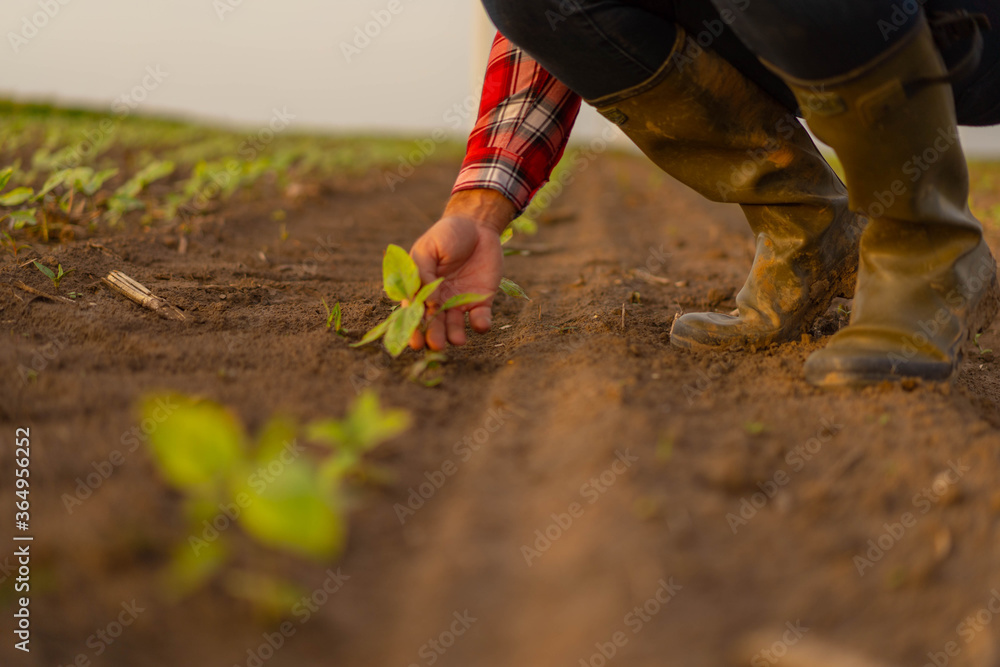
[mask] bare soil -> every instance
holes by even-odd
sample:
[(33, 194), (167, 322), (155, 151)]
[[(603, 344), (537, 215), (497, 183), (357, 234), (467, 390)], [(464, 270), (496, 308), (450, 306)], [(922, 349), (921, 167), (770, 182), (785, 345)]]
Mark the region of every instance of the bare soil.
[[(775, 664), (844, 666), (855, 652), (883, 665), (924, 665), (953, 644), (947, 665), (994, 666), (999, 621), (987, 606), (1000, 583), (1000, 367), (991, 353), (967, 359), (953, 383), (918, 383), (853, 391), (820, 391), (805, 384), (801, 364), (843, 320), (832, 311), (810, 339), (773, 348), (701, 354), (671, 348), (667, 332), (676, 313), (699, 309), (731, 310), (754, 250), (738, 208), (707, 203), (637, 158), (606, 154), (587, 166), (551, 209), (537, 236), (512, 241), (533, 253), (507, 258), (506, 274), (527, 289), (531, 302), (499, 297), (493, 331), (450, 353), (442, 385), (429, 389), (405, 380), (414, 352), (392, 361), (379, 347), (353, 349), (327, 329), (320, 298), (343, 303), (345, 325), (357, 336), (390, 312), (380, 289), (380, 259), (387, 242), (408, 246), (442, 209), (457, 165), (426, 164), (391, 194), (378, 174), (345, 180), (302, 200), (236, 198), (184, 243), (170, 230), (128, 231), (44, 247), (43, 256), (74, 269), (59, 290), (82, 292), (81, 305), (51, 302), (8, 285), (16, 280), (50, 293), (53, 287), (38, 271), (6, 257), (0, 270), (0, 425), (3, 527), (12, 526), (13, 429), (30, 426), (32, 449), (32, 652), (12, 649), (13, 574), (2, 573), (2, 664), (33, 665), (147, 665), (485, 665), (701, 666)], [(133, 446), (139, 396), (162, 388), (203, 396), (231, 407), (253, 431), (278, 412), (306, 420), (341, 415), (363, 385), (375, 388), (385, 404), (410, 410), (415, 425), (372, 456), (395, 475), (388, 485), (366, 487), (350, 520), (349, 544), (340, 561), (323, 564), (287, 561), (288, 576), (318, 591), (331, 570), (350, 577), (308, 617), (289, 612), (283, 638), (279, 620), (261, 618), (214, 584), (179, 602), (164, 597), (159, 576), (186, 531), (178, 497), (160, 480), (144, 446)], [(165, 321), (102, 287), (99, 279), (117, 268), (186, 311), (188, 322)], [(82, 503), (67, 510), (63, 498), (116, 451), (124, 460)], [(109, 643), (97, 638), (133, 601), (143, 611)], [(285, 241), (270, 212), (287, 208)], [(1000, 350), (1000, 336), (987, 332), (979, 343)]]

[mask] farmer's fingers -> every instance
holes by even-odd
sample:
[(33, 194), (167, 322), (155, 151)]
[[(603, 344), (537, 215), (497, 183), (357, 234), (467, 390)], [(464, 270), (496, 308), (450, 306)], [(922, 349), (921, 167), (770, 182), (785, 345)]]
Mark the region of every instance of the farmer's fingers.
[(427, 284), (431, 283), (439, 277), (437, 274), (438, 268), (438, 258), (427, 252), (420, 246), (419, 240), (411, 250), (411, 257), (417, 266), (420, 279), (422, 284)]
[(423, 349), (425, 343), (425, 339), (423, 333), (416, 329), (411, 336), (409, 341), (409, 345), (412, 349), (417, 350)]
[(447, 325), (447, 335), (448, 339), (453, 345), (460, 346), (465, 344), (467, 340), (465, 328), (465, 314), (457, 309), (452, 309), (445, 313)]
[(482, 333), (489, 331), (492, 323), (492, 315), (490, 306), (478, 306), (469, 311), (470, 324), (475, 331)]
[(426, 334), (427, 344), (432, 350), (441, 351), (447, 346), (446, 333), (446, 325), (444, 319), (444, 314), (440, 314), (429, 322)]

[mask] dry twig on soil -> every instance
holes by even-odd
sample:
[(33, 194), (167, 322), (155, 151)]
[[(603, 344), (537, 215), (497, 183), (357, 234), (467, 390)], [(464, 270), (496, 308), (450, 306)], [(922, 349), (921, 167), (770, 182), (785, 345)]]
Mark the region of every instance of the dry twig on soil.
[(155, 312), (163, 318), (178, 321), (183, 321), (187, 318), (180, 310), (170, 304), (165, 300), (152, 294), (150, 290), (122, 272), (114, 270), (101, 280), (106, 286), (138, 304)]
[(55, 302), (61, 302), (76, 305), (80, 305), (75, 301), (65, 297), (50, 294), (29, 286), (21, 281), (16, 280), (9, 283), (5, 283), (39, 297)]

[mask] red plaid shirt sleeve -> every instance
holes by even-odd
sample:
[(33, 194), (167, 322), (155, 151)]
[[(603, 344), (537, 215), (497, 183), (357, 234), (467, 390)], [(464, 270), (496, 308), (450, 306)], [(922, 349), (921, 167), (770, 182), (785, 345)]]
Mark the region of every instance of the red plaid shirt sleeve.
[(498, 33), (493, 43), (487, 69), (477, 122), (469, 138), (465, 159), (452, 192), (477, 188), (489, 188), (499, 191), (514, 203), (520, 212), (526, 207), (537, 190), (546, 183), (553, 169), (563, 154), (571, 130), (580, 108), (581, 99), (528, 56)]

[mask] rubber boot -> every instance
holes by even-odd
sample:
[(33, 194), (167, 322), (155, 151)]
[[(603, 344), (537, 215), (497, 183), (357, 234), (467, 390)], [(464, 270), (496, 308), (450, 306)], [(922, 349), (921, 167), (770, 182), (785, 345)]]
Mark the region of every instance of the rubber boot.
[(826, 347), (810, 356), (805, 366), (806, 380), (817, 386), (860, 385), (911, 377), (942, 381), (952, 374), (961, 359), (963, 345), (992, 321), (997, 309), (996, 264), (982, 236), (982, 227), (969, 211), (967, 166), (958, 137), (951, 85), (925, 19), (881, 57), (856, 71), (834, 80), (805, 82), (782, 75), (793, 89), (813, 132), (836, 150), (846, 172), (852, 210), (864, 211), (871, 220), (860, 241), (860, 265), (857, 289), (849, 325), (834, 335)]
[(800, 339), (835, 296), (852, 294), (857, 271), (857, 244), (865, 221), (849, 211), (846, 190), (795, 116), (713, 51), (703, 50), (680, 30), (672, 54), (660, 71), (640, 86), (589, 102), (614, 123), (660, 168), (712, 201), (740, 203), (757, 243), (751, 273), (736, 298), (737, 314), (688, 313), (674, 320), (670, 342), (681, 348), (707, 349), (766, 345)]

